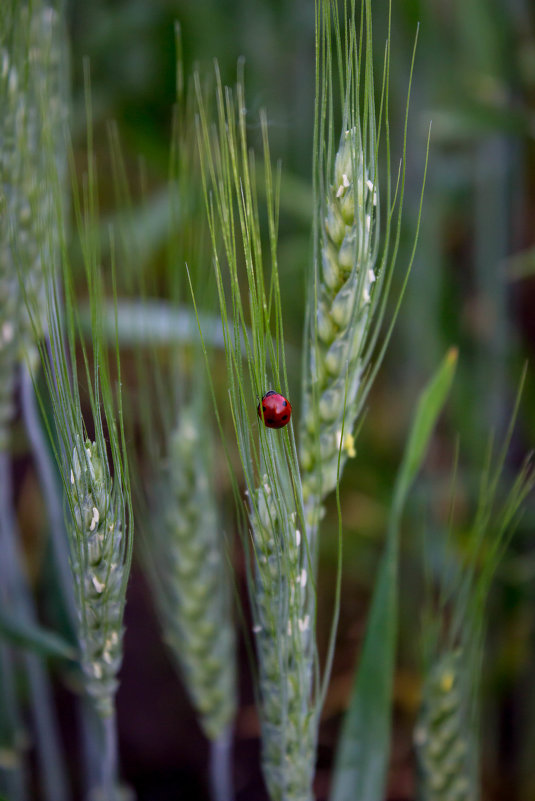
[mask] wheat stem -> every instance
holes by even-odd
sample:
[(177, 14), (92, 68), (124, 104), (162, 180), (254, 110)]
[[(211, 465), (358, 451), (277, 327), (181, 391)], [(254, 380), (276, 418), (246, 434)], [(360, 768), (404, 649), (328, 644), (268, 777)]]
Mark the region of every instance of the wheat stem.
[[(21, 715), (17, 700), (15, 676), (16, 670), (14, 655), (7, 645), (2, 643), (0, 647), (0, 751), (2, 755), (0, 762), (0, 791), (15, 801), (24, 801), (28, 798), (27, 789), (27, 780), (24, 762), (22, 744), (24, 738)], [(14, 519), (11, 499), (9, 471), (10, 467), (7, 455), (0, 451), (0, 547), (4, 556), (0, 563), (0, 602), (6, 609), (12, 601), (10, 579), (12, 561), (7, 562), (10, 553), (11, 533), (13, 529)]]
[[(28, 797), (27, 782), (23, 762), (21, 744), (23, 737), (20, 711), (17, 706), (15, 683), (15, 674), (16, 670), (12, 654), (6, 645), (0, 644), (0, 794), (13, 801), (26, 801)], [(0, 591), (1, 602), (5, 604), (5, 599)]]
[[(52, 692), (45, 669), (38, 657), (31, 653), (24, 653), (23, 660), (30, 689), (32, 704), (32, 712), (36, 733), (37, 754), (42, 777), (43, 789), (47, 801), (66, 801), (68, 794), (57, 722), (53, 711)], [(16, 526), (12, 503), (11, 467), (8, 454), (0, 451), (0, 507), (2, 521), (0, 525), (1, 579), (6, 603), (21, 620), (34, 623), (36, 619), (30, 592), (24, 574), (16, 536)]]
[(210, 740), (210, 789), (212, 801), (232, 801), (234, 795), (232, 773), (232, 755), (233, 733), (232, 727), (228, 726), (221, 733), (217, 739)]
[(117, 784), (118, 766), (117, 729), (115, 709), (113, 709), (111, 714), (101, 720), (103, 729), (104, 739), (101, 781), (102, 794), (105, 801), (118, 801), (118, 788)]

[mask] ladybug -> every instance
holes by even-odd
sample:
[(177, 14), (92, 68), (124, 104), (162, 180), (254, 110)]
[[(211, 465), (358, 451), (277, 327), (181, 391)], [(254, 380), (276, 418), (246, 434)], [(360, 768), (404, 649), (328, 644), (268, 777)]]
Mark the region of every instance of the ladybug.
[(292, 410), (290, 402), (280, 394), (270, 389), (263, 397), (257, 408), (258, 415), (263, 421), (266, 427), (277, 429), (281, 428), (287, 425), (290, 419)]

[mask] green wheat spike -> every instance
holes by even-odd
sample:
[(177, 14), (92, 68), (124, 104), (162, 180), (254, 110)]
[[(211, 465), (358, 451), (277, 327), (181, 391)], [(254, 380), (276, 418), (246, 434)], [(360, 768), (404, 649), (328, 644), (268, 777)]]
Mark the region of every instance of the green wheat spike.
[[(265, 780), (272, 801), (312, 801), (318, 710), (317, 696), (318, 668), (314, 631), (315, 586), (308, 578), (310, 571), (301, 488), (292, 424), (279, 432), (265, 427), (257, 418), (254, 397), (272, 386), (288, 392), (283, 343), (280, 289), (276, 250), (278, 183), (271, 170), (265, 113), (261, 117), (268, 222), (271, 246), (269, 270), (264, 266), (255, 180), (255, 163), (247, 142), (246, 106), (241, 75), (236, 95), (222, 86), (216, 73), (218, 122), (217, 132), (209, 125), (206, 106), (199, 80), (197, 86), (203, 180), (223, 326), (231, 408), (247, 496), (247, 519), (241, 518), (244, 546), (250, 557), (247, 574), (258, 660), (258, 695), (262, 732), (262, 761)], [(248, 305), (242, 299), (242, 275), (247, 284)], [(241, 499), (237, 507), (243, 512)]]
[(6, 49), (0, 52), (0, 101), (3, 112), (0, 121), (0, 316), (0, 450), (6, 450), (8, 443), (8, 428), (13, 411), (13, 393), (18, 350), (20, 302), (19, 281), (12, 247), (15, 227), (27, 218), (27, 212), (23, 206), (23, 196), (18, 190), (17, 183), (21, 167), (21, 156), (17, 144), (20, 119), (25, 113), (24, 93), (20, 91), (20, 79), (12, 58)]
[(178, 424), (169, 436), (169, 453), (166, 467), (151, 506), (152, 510), (146, 524), (145, 553), (165, 637), (177, 663), (207, 736), (214, 740), (221, 736), (233, 719), (235, 712), (235, 637), (231, 609), (227, 560), (211, 482), (209, 457), (211, 432), (199, 412), (203, 405), (193, 403), (180, 411)]
[[(12, 34), (14, 43), (12, 49), (0, 49), (0, 94), (3, 112), (0, 128), (0, 177), (3, 211), (1, 257), (2, 304), (4, 317), (10, 315), (10, 320), (2, 320), (1, 338), (4, 346), (16, 340), (18, 356), (35, 364), (39, 357), (35, 343), (46, 331), (43, 258), (52, 263), (58, 259), (60, 234), (55, 186), (64, 186), (66, 169), (64, 128), (67, 115), (65, 80), (65, 57), (60, 14), (48, 4), (35, 3), (21, 8), (17, 26)], [(31, 321), (26, 309), (26, 305), (38, 312)], [(17, 281), (23, 285), (23, 293), (17, 286)]]
[[(301, 462), (303, 469), (303, 491), (306, 502), (313, 497), (325, 498), (336, 486), (340, 460), (340, 471), (349, 456), (354, 455), (352, 431), (355, 423), (364, 368), (364, 351), (373, 305), (374, 285), (376, 281), (375, 264), (376, 213), (378, 192), (373, 179), (373, 165), (365, 164), (365, 156), (358, 129), (352, 128), (343, 135), (335, 160), (333, 180), (329, 190), (322, 230), (321, 276), (317, 306), (317, 344), (310, 348), (309, 383), (305, 393), (301, 432)], [(342, 443), (342, 427), (347, 432)]]
[[(477, 500), (477, 510), (472, 524), (463, 534), (462, 553), (451, 550), (454, 542), (451, 530), (445, 553), (444, 566), (452, 568), (444, 570), (443, 584), (438, 595), (429, 586), (428, 613), (424, 619), (426, 640), (432, 649), (427, 658), (430, 665), (424, 687), (422, 708), (414, 739), (420, 768), (419, 794), (423, 801), (477, 801), (481, 793), (479, 775), (480, 759), (481, 677), (485, 638), (487, 602), (494, 578), (524, 510), (524, 504), (535, 483), (530, 456), (526, 458), (517, 474), (512, 479), (503, 475), (526, 374), (524, 369), (507, 431), (495, 457), (493, 453), (493, 438), (489, 437)], [(445, 643), (435, 650), (442, 638)], [(452, 486), (455, 499), (455, 481)]]
[(86, 440), (83, 444), (79, 438), (73, 448), (70, 479), (73, 511), (74, 540), (78, 546), (72, 550), (71, 561), (78, 605), (81, 663), (86, 679), (86, 689), (100, 714), (104, 717), (112, 715), (114, 696), (118, 686), (117, 675), (122, 660), (122, 618), (124, 601), (123, 578), (124, 531), (111, 478), (96, 443)]
[(470, 736), (462, 686), (463, 659), (460, 649), (447, 652), (438, 657), (425, 683), (421, 713), (414, 737), (421, 778), (420, 783), (421, 798), (427, 801), (469, 801), (472, 797), (472, 788), (468, 780), (469, 770)]
[(309, 658), (311, 633), (310, 617), (307, 612), (308, 576), (303, 563), (300, 531), (296, 527), (296, 517), (290, 504), (281, 505), (273, 496), (266, 474), (263, 482), (256, 491), (250, 517), (255, 562), (254, 631), (257, 645), (259, 668), (259, 687), (262, 700), (261, 716), (262, 726), (262, 757), (264, 773), (270, 796), (275, 801), (282, 799), (309, 800), (314, 772), (315, 736), (315, 714), (310, 702), (310, 689), (312, 685), (312, 664)]

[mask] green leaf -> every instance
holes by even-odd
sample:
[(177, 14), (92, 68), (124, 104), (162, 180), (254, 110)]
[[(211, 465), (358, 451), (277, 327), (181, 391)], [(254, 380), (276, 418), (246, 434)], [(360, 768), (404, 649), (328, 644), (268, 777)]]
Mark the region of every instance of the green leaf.
[(39, 625), (30, 623), (7, 615), (0, 609), (0, 638), (6, 640), (11, 644), (32, 651), (41, 656), (77, 660), (77, 651), (75, 647), (61, 636)]
[(381, 563), (372, 602), (362, 654), (348, 711), (344, 721), (336, 759), (331, 801), (379, 801), (383, 800), (388, 763), (391, 722), (391, 704), (397, 633), (397, 582), (400, 520), (408, 493), (424, 459), (432, 432), (450, 390), (457, 362), (457, 349), (450, 349), (433, 377), (421, 393), (400, 470), (397, 476), (390, 516), (386, 547)]
[[(147, 345), (166, 345), (198, 342), (198, 325), (195, 315), (189, 308), (177, 306), (164, 300), (146, 300), (136, 301), (123, 299), (117, 301), (117, 305), (111, 302), (105, 303), (102, 312), (102, 322), (103, 334), (108, 342), (115, 343), (116, 327), (119, 341), (122, 346)], [(220, 319), (214, 315), (200, 315), (203, 334), (208, 343), (213, 346), (223, 348), (224, 344), (223, 329)], [(80, 321), (82, 330), (86, 336), (91, 336), (91, 315), (89, 305), (80, 309)]]
[(392, 526), (392, 514), (398, 519), (410, 488), (423, 462), (431, 434), (448, 395), (456, 368), (458, 352), (456, 348), (450, 348), (437, 371), (421, 394), (400, 469), (396, 480), (390, 525)]

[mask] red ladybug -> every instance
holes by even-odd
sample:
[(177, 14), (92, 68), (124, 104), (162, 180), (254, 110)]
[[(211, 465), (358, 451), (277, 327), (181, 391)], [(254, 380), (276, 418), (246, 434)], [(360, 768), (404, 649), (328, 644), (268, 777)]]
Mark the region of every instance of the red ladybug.
[(277, 429), (281, 428), (287, 425), (290, 419), (292, 410), (290, 402), (280, 394), (270, 389), (263, 397), (257, 408), (258, 415), (263, 421), (266, 427)]

